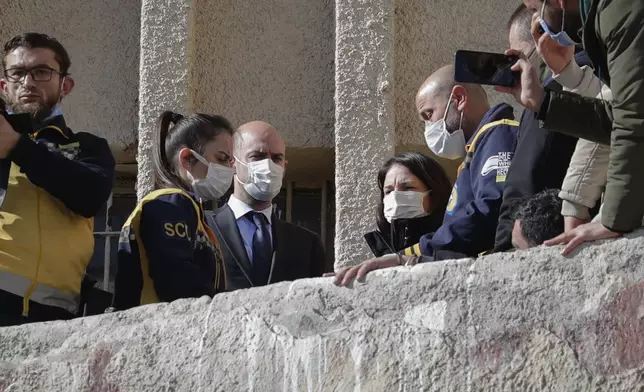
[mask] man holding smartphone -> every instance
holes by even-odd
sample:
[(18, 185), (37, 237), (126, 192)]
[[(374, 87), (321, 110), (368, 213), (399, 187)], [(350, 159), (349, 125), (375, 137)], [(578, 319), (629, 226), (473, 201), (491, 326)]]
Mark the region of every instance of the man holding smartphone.
[[(535, 118), (536, 113), (526, 108), (522, 114), (518, 134), (518, 141), (515, 155), (522, 158), (514, 160), (508, 172), (496, 235), (495, 252), (506, 251), (512, 248), (512, 237), (514, 221), (513, 214), (514, 204), (548, 189), (557, 189), (561, 188), (579, 138), (541, 128), (539, 120)], [(543, 85), (553, 90), (561, 90), (562, 86), (554, 79), (552, 73), (538, 54), (531, 30), (533, 12), (521, 3), (512, 15), (508, 23), (509, 40), (510, 48), (521, 50), (527, 57), (533, 66), (537, 67)], [(586, 53), (573, 47), (570, 56), (578, 66), (589, 65)], [(566, 20), (564, 31), (570, 31), (570, 36), (580, 39), (576, 31), (574, 22)], [(561, 20), (561, 15), (554, 15), (554, 19)]]
[(521, 56), (513, 70), (521, 72), (520, 84), (514, 88), (498, 87), (497, 90), (513, 94), (519, 103), (535, 112), (545, 128), (612, 146), (601, 222), (586, 223), (546, 243), (547, 245), (566, 244), (565, 254), (584, 242), (616, 237), (640, 227), (644, 213), (644, 183), (641, 169), (644, 163), (644, 74), (644, 2), (628, 0), (532, 0), (524, 0), (525, 6), (542, 16), (533, 16), (532, 32), (539, 52), (551, 69), (555, 72), (566, 67), (572, 40), (569, 35), (548, 16), (547, 9), (562, 10), (562, 21), (576, 18), (583, 23), (583, 45), (594, 66), (596, 75), (612, 90), (613, 98), (612, 105), (602, 100), (582, 97), (572, 93), (554, 91), (543, 87), (540, 82), (535, 69), (519, 51), (511, 50), (505, 54)]
[(0, 115), (0, 159), (10, 161), (9, 179), (5, 201), (0, 210), (0, 326), (72, 318), (78, 309), (83, 275), (94, 251), (93, 218), (110, 195), (114, 174), (115, 162), (106, 140), (87, 133), (74, 133), (66, 126), (59, 104), (72, 90), (74, 83), (69, 74), (70, 61), (67, 51), (56, 39), (40, 33), (26, 33), (13, 38), (4, 45), (3, 62), (4, 72), (0, 84), (5, 100), (6, 111), (10, 113), (27, 113), (31, 118), (31, 129), (15, 129), (4, 117)]

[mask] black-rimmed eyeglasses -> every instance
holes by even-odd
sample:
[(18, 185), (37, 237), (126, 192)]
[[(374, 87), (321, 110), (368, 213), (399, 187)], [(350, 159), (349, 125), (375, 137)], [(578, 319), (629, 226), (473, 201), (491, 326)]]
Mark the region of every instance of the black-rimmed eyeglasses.
[(34, 82), (47, 82), (51, 80), (53, 74), (55, 73), (63, 77), (67, 75), (49, 67), (42, 66), (31, 68), (13, 68), (5, 70), (4, 75), (7, 80), (13, 82), (22, 82), (28, 73)]

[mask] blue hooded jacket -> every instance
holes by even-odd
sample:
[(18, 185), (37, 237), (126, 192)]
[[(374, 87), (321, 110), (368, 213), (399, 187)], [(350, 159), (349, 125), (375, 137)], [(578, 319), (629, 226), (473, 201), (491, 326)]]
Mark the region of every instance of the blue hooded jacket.
[(429, 256), (434, 257), (437, 252), (446, 251), (455, 252), (468, 256), (474, 257), (493, 248), (506, 175), (516, 146), (518, 125), (514, 118), (512, 107), (503, 103), (494, 107), (485, 115), (476, 131), (467, 144), (467, 154), (465, 160), (459, 169), (459, 173), (452, 191), (442, 225), (435, 233), (424, 235), (417, 244), (404, 250), (404, 255)]

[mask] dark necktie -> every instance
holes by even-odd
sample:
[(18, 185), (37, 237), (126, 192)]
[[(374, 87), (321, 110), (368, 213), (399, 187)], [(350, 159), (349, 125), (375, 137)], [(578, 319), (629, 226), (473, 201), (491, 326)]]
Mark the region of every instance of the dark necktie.
[(268, 222), (266, 216), (259, 212), (250, 212), (252, 220), (256, 227), (252, 242), (253, 262), (252, 278), (254, 286), (262, 286), (267, 284), (271, 268), (273, 252)]

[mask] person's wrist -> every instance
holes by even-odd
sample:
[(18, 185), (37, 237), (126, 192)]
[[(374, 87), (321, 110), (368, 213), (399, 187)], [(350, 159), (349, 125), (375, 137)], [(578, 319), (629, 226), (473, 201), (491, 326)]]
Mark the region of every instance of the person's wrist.
[(572, 60), (572, 59), (566, 61), (565, 58), (564, 60), (558, 63), (554, 67), (550, 67), (552, 72), (554, 75), (558, 75), (562, 73), (570, 64)]

